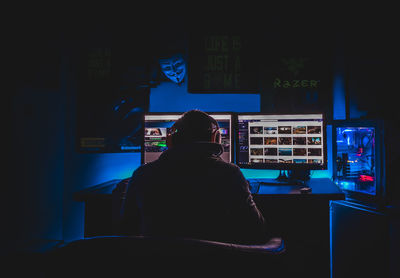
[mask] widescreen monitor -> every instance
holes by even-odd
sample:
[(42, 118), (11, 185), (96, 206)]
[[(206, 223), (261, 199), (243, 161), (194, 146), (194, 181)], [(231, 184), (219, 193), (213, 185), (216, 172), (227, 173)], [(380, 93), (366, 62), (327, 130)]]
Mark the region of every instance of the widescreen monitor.
[[(163, 151), (167, 150), (166, 137), (170, 129), (175, 122), (177, 120), (181, 117), (183, 113), (149, 113), (144, 115), (144, 134), (142, 152), (142, 165), (156, 160), (160, 156)], [(233, 147), (232, 120), (232, 114), (228, 113), (207, 113), (217, 121), (220, 128), (221, 138), (221, 143), (223, 148), (223, 152), (221, 156), (222, 159), (227, 162), (232, 162)]]
[(326, 134), (326, 126), (324, 114), (273, 114), (251, 113), (241, 113), (237, 115), (237, 137), (236, 164), (242, 168), (267, 169), (292, 170), (306, 170), (327, 169)]

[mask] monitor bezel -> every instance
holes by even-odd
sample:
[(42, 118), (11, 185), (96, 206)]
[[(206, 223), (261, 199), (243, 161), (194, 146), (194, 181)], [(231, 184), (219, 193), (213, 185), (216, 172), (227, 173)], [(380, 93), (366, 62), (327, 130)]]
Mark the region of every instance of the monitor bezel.
[[(235, 113), (230, 111), (226, 112), (213, 112), (201, 110), (204, 112), (210, 115), (210, 116), (215, 115), (230, 115), (231, 117), (231, 146), (230, 159), (230, 163), (234, 163), (235, 155), (235, 142), (236, 138), (235, 125)], [(144, 141), (145, 136), (144, 132), (145, 128), (145, 117), (149, 115), (179, 115), (179, 116), (183, 115), (186, 111), (182, 112), (148, 112), (143, 114), (142, 122), (143, 132), (141, 143), (141, 165), (144, 165), (144, 155), (145, 151), (144, 144), (145, 139)]]
[[(236, 113), (235, 116), (235, 137), (236, 146), (235, 151), (235, 164), (239, 167), (243, 169), (253, 169), (276, 170), (328, 170), (327, 147), (327, 122), (326, 113), (322, 112), (314, 112), (292, 113), (279, 113), (249, 112), (243, 112), (241, 113)], [(316, 164), (301, 164), (271, 163), (266, 163), (248, 164), (240, 163), (238, 159), (239, 153), (239, 133), (238, 135), (239, 116), (249, 116), (253, 115), (258, 116), (270, 116), (275, 115), (279, 116), (284, 115), (310, 115), (312, 114), (318, 114), (322, 115), (323, 126), (322, 124), (324, 134), (323, 139), (323, 164), (320, 165)]]

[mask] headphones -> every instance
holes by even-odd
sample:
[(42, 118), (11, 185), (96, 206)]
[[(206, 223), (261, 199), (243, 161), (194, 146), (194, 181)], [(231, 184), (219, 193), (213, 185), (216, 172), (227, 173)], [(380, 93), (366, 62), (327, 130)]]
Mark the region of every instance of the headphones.
[(175, 145), (176, 145), (177, 137), (178, 130), (175, 125), (177, 124), (174, 124), (171, 128), (171, 130), (167, 133), (166, 140), (167, 147), (170, 148)]
[[(182, 124), (178, 121), (171, 127), (170, 132), (167, 133), (166, 141), (168, 148), (170, 148), (175, 145), (176, 145), (179, 139), (179, 135), (182, 130)], [(219, 127), (217, 123), (212, 123), (212, 126), (211, 131), (212, 129), (210, 141), (213, 143), (216, 143), (221, 144), (221, 134), (219, 130)]]
[(221, 144), (221, 133), (219, 129), (218, 125), (214, 125), (213, 123), (213, 127), (211, 137), (211, 142)]

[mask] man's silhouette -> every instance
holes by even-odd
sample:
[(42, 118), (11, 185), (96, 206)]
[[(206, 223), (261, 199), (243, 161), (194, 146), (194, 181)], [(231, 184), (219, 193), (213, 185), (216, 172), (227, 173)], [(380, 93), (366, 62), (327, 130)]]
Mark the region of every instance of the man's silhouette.
[[(236, 243), (249, 244), (264, 243), (269, 239), (264, 218), (256, 206), (252, 198), (247, 181), (237, 166), (223, 161), (220, 156), (223, 151), (220, 142), (219, 124), (209, 115), (199, 110), (192, 110), (183, 114), (181, 118), (176, 121), (167, 137), (168, 150), (164, 151), (157, 160), (141, 166), (134, 172), (129, 182), (127, 192), (123, 216), (123, 234), (138, 234), (156, 236), (166, 236), (194, 238)], [(135, 222), (139, 219), (139, 229), (135, 231)]]

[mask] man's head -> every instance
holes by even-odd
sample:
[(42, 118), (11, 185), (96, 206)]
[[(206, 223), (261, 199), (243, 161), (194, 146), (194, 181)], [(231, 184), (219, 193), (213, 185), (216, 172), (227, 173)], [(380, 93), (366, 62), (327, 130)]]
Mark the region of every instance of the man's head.
[(220, 143), (221, 137), (219, 130), (219, 126), (216, 120), (214, 119), (206, 113), (199, 110), (190, 110), (182, 115), (175, 123), (172, 127), (168, 135), (167, 139), (167, 143), (169, 148), (176, 145), (180, 145), (197, 142), (207, 142)]

